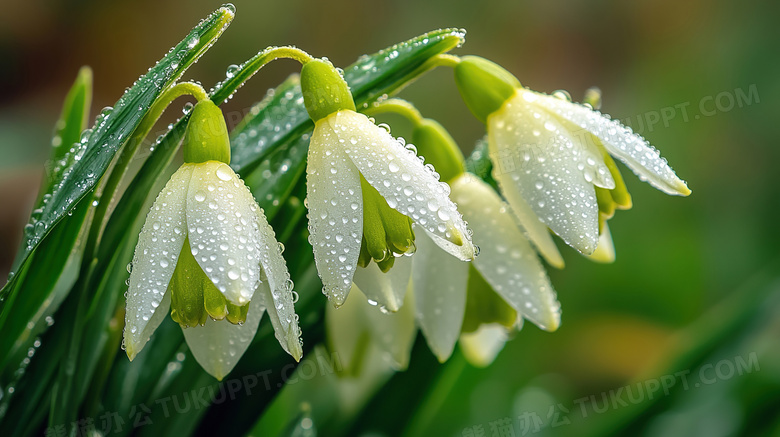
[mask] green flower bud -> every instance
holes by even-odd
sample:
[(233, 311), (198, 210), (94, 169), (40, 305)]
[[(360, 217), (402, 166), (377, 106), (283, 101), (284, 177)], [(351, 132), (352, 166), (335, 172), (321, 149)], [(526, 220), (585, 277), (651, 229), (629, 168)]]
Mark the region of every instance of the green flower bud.
[(463, 99), (470, 110), (481, 122), (486, 122), (489, 115), (496, 111), (511, 97), (515, 94), (516, 89), (521, 87), (519, 80), (509, 72), (497, 64), (477, 56), (465, 56), (454, 69), (456, 83)]
[(304, 103), (311, 119), (315, 122), (341, 110), (356, 110), (352, 95), (346, 82), (341, 75), (328, 60), (315, 59), (303, 65), (300, 79)]
[(194, 106), (183, 141), (183, 154), (185, 163), (200, 163), (210, 161), (216, 161), (229, 164), (231, 155), (228, 131), (222, 112), (211, 100), (202, 100)]
[(419, 155), (425, 157), (426, 162), (433, 164), (440, 176), (441, 181), (446, 182), (450, 181), (464, 172), (464, 158), (462, 153), (455, 141), (442, 125), (436, 121), (431, 119), (423, 119), (414, 128), (412, 135), (412, 141), (416, 146)]

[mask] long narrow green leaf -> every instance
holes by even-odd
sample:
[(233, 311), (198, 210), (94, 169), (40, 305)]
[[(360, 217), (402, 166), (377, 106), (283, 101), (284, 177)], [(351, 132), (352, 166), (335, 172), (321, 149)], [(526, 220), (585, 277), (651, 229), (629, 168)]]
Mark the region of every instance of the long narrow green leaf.
[[(39, 335), (53, 324), (52, 315), (75, 282), (81, 258), (81, 250), (76, 243), (83, 223), (88, 215), (90, 199), (86, 198), (74, 209), (30, 257), (31, 261), (9, 282), (9, 289), (26, 291), (10, 293), (9, 298), (0, 309), (0, 330), (3, 334), (0, 338), (0, 387), (12, 386), (20, 377), (18, 368), (24, 364)], [(45, 193), (47, 184), (57, 178), (57, 169), (63, 163), (72, 162), (75, 158), (71, 145), (79, 141), (80, 133), (86, 126), (91, 104), (92, 84), (91, 70), (86, 67), (81, 69), (65, 100), (61, 115), (56, 125), (50, 162), (59, 164), (47, 165), (47, 174), (41, 191)], [(6, 396), (0, 403), (0, 420), (3, 415), (4, 407), (10, 400), (11, 396)]]
[(42, 195), (49, 191), (54, 182), (61, 179), (61, 173), (66, 167), (66, 162), (61, 161), (68, 155), (72, 154), (71, 149), (80, 140), (81, 132), (86, 128), (92, 100), (92, 70), (88, 67), (81, 67), (75, 82), (66, 97), (62, 112), (55, 128), (55, 132), (52, 142), (52, 153), (49, 162), (46, 167), (46, 180), (40, 190)]
[[(53, 309), (51, 299), (37, 299), (37, 295), (48, 288), (42, 286), (63, 277), (58, 265), (67, 260), (82, 229), (82, 223), (92, 201), (91, 196), (102, 174), (108, 169), (115, 154), (121, 147), (157, 97), (212, 45), (233, 18), (234, 8), (229, 5), (223, 7), (204, 20), (179, 44), (134, 84), (117, 103), (114, 109), (107, 108), (100, 114), (93, 129), (80, 134), (84, 126), (58, 126), (56, 145), (51, 168), (47, 169), (51, 184), (45, 184), (39, 207), (34, 212), (33, 222), (26, 227), (25, 239), (15, 265), (14, 272), (25, 272), (28, 280), (25, 284), (19, 274), (0, 291), (0, 309), (6, 310), (16, 299), (41, 314), (43, 309)], [(55, 384), (55, 399), (59, 398), (65, 413), (54, 420), (66, 420), (73, 417), (79, 402), (72, 398), (70, 389), (78, 360), (60, 366), (59, 384)], [(4, 328), (4, 339), (15, 344), (25, 339), (32, 341), (32, 332), (26, 326), (34, 317), (23, 319), (14, 308), (14, 328), (24, 327), (21, 335), (11, 335), (16, 331)], [(51, 386), (47, 379), (37, 381), (33, 375), (31, 383), (39, 385), (24, 392), (25, 397), (15, 402), (45, 411), (38, 403), (40, 399), (38, 387)], [(58, 317), (58, 329), (72, 330), (72, 340), (80, 341), (81, 331), (68, 323), (69, 317)], [(73, 105), (83, 102), (90, 93), (77, 89), (70, 93), (67, 100)], [(15, 354), (2, 354), (5, 363), (2, 371), (13, 371)], [(59, 357), (48, 361), (46, 369), (40, 369), (41, 373), (49, 374), (61, 364)], [(32, 262), (41, 269), (49, 269), (41, 274), (33, 275), (29, 267)], [(116, 305), (105, 305), (96, 312), (111, 314)], [(79, 347), (58, 350), (76, 357)], [(84, 83), (89, 74), (82, 72), (76, 85)], [(77, 115), (67, 114), (63, 119), (78, 119)], [(76, 387), (83, 396), (84, 387)], [(55, 247), (46, 247), (47, 242), (51, 242)], [(82, 320), (76, 319), (71, 322), (81, 324)], [(71, 300), (78, 300), (79, 296), (72, 296)], [(66, 295), (70, 286), (63, 288)], [(57, 342), (68, 341), (62, 337)], [(75, 278), (70, 275), (71, 284)]]
[[(116, 153), (132, 133), (157, 97), (184, 73), (215, 41), (229, 24), (234, 16), (233, 5), (227, 5), (214, 12), (195, 27), (186, 38), (172, 49), (122, 96), (113, 108), (104, 111), (91, 131), (85, 131), (80, 142), (74, 145), (76, 161), (66, 168), (55, 167), (51, 173), (57, 176), (37, 206), (30, 223), (26, 228), (20, 252), (14, 264), (15, 272), (41, 242), (79, 201), (96, 188), (98, 182), (109, 167)], [(5, 287), (0, 293), (0, 297), (7, 293)]]

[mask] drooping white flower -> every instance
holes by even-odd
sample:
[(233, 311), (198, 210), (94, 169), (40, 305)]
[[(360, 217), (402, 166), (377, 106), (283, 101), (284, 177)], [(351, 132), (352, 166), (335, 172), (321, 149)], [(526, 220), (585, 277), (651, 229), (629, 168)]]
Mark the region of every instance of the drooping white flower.
[[(123, 344), (131, 361), (142, 349), (170, 310), (173, 319), (182, 325), (185, 339), (196, 359), (207, 372), (220, 379), (230, 372), (254, 337), (263, 313), (268, 313), (282, 347), (297, 360), (302, 354), (299, 329), (293, 307), (292, 282), (273, 231), (248, 189), (228, 165), (220, 161), (209, 160), (202, 162), (186, 163), (177, 170), (155, 200), (141, 232), (133, 259), (127, 295), (124, 337)], [(190, 123), (199, 121), (202, 101), (196, 106)]]
[(424, 238), (419, 238), (417, 255), (413, 259), (412, 283), (418, 323), (432, 351), (442, 362), (449, 357), (463, 330), (464, 316), (467, 312), (467, 297), (474, 280), (483, 281), (517, 313), (516, 327), (521, 327), (523, 318), (529, 320), (544, 330), (555, 331), (560, 323), (560, 306), (544, 269), (522, 231), (517, 225), (510, 209), (490, 186), (473, 175), (466, 173), (453, 180), (451, 197), (456, 203), (473, 232), (473, 240), (480, 248), (479, 254), (470, 265), (445, 255), (434, 245)]
[[(309, 146), (307, 170), (307, 198), (310, 238), (313, 247), (316, 265), (324, 286), (324, 292), (336, 306), (343, 304), (352, 286), (358, 264), (368, 269), (373, 259), (382, 271), (389, 271), (395, 256), (413, 252), (415, 235), (411, 227), (412, 222), (445, 250), (463, 261), (474, 257), (474, 249), (464, 222), (448, 195), (450, 187), (438, 180), (437, 175), (398, 139), (364, 115), (356, 112), (346, 84), (329, 63), (315, 59), (303, 67), (301, 79), (307, 109), (315, 124)], [(404, 295), (383, 294), (380, 289), (375, 298), (382, 299), (381, 304), (389, 308), (400, 307)], [(316, 86), (332, 91), (334, 95), (322, 97), (310, 88)]]
[(596, 187), (608, 190), (616, 189), (616, 183), (602, 153), (601, 147), (620, 159), (642, 178), (668, 194), (686, 195), (690, 193), (684, 182), (679, 179), (658, 152), (643, 139), (618, 122), (610, 119), (586, 107), (558, 98), (519, 88), (516, 94), (488, 118), (489, 147), (494, 154), (508, 153), (517, 158), (518, 167), (515, 171), (494, 173), (508, 199), (521, 197), (540, 220), (569, 244), (586, 254), (595, 252), (599, 237)]
[[(346, 368), (359, 373), (362, 354), (369, 346), (378, 348), (397, 369), (404, 369), (408, 363), (416, 325), (421, 329), (432, 352), (442, 363), (449, 358), (458, 340), (467, 359), (475, 365), (484, 366), (492, 362), (508, 338), (509, 328), (521, 328), (525, 318), (546, 331), (555, 331), (560, 323), (560, 306), (544, 269), (508, 207), (491, 187), (471, 174), (462, 174), (452, 181), (452, 198), (470, 224), (474, 240), (480, 247), (480, 254), (470, 263), (463, 262), (445, 251), (423, 232), (418, 233), (416, 255), (403, 261), (388, 272), (366, 269), (365, 278), (357, 275), (346, 304), (338, 309), (327, 308), (326, 325), (328, 343), (333, 351), (339, 353)], [(372, 297), (378, 294), (407, 296), (396, 313), (382, 309)], [(406, 263), (411, 263), (411, 279), (406, 273)]]
[(330, 350), (338, 355), (341, 364), (345, 373), (355, 376), (363, 373), (363, 364), (372, 350), (379, 350), (386, 364), (397, 370), (405, 370), (409, 364), (410, 353), (416, 336), (416, 332), (413, 297), (406, 286), (402, 288), (409, 296), (402, 308), (395, 312), (384, 312), (379, 310), (357, 286), (353, 286), (344, 304), (338, 308), (331, 306), (326, 307), (325, 321), (327, 344)]
[(610, 155), (617, 157), (642, 178), (667, 194), (688, 195), (690, 191), (653, 147), (627, 127), (588, 107), (522, 88), (516, 78), (499, 66), (481, 58), (467, 57), (456, 68), (456, 78), (462, 95), (473, 112), (486, 123), (491, 156), (510, 161), (510, 166), (494, 165), (494, 177), (534, 243), (546, 258), (556, 262), (555, 248), (545, 228), (549, 228), (569, 244), (588, 256), (596, 251), (600, 236), (604, 231), (603, 218), (600, 225), (599, 212), (607, 213), (611, 210), (630, 207), (630, 199)]

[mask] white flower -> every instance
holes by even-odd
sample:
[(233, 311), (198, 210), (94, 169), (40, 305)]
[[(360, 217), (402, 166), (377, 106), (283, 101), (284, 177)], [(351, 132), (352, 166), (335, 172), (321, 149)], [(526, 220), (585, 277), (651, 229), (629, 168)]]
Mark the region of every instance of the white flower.
[[(548, 227), (570, 245), (585, 254), (593, 254), (599, 245), (599, 215), (601, 199), (597, 199), (600, 189), (614, 197), (625, 191), (616, 168), (609, 155), (619, 158), (642, 179), (668, 194), (687, 195), (691, 192), (653, 147), (627, 127), (585, 106), (562, 99), (517, 87), (515, 94), (487, 118), (488, 141), (492, 157), (510, 157), (515, 167), (502, 169), (500, 165), (495, 166), (494, 175), (503, 193), (540, 251), (554, 263), (560, 258), (546, 229)], [(619, 198), (607, 200), (619, 203)]]
[[(408, 219), (430, 236), (437, 245), (458, 259), (471, 260), (474, 256), (474, 249), (465, 224), (452, 201), (448, 198), (449, 187), (438, 180), (437, 175), (398, 139), (363, 115), (347, 109), (334, 112), (317, 120), (310, 142), (307, 171), (307, 197), (310, 237), (317, 267), (324, 286), (324, 292), (336, 306), (343, 304), (355, 278), (358, 262), (370, 269), (382, 267), (385, 259), (414, 251), (413, 235)], [(381, 294), (388, 309), (399, 307), (403, 299), (403, 291), (398, 294)], [(380, 264), (371, 267), (370, 258)], [(363, 290), (371, 300), (371, 291)]]
[(281, 346), (297, 360), (302, 356), (300, 333), (293, 307), (292, 282), (273, 231), (248, 189), (228, 165), (215, 161), (183, 164), (173, 175), (157, 198), (147, 217), (135, 251), (127, 296), (126, 321), (123, 344), (131, 360), (138, 354), (171, 309), (173, 318), (183, 326), (184, 336), (195, 358), (207, 372), (220, 379), (230, 372), (253, 339), (263, 313), (268, 313)]
[(363, 365), (374, 350), (379, 351), (385, 363), (395, 370), (404, 370), (408, 367), (410, 354), (416, 335), (414, 308), (411, 293), (406, 285), (400, 289), (409, 295), (405, 305), (394, 313), (381, 312), (357, 286), (353, 286), (345, 303), (340, 307), (326, 306), (325, 323), (328, 348), (338, 355), (344, 373), (354, 376), (362, 374), (364, 369)]
[[(457, 205), (473, 232), (473, 240), (480, 248), (479, 254), (473, 261), (473, 268), (487, 283), (517, 314), (517, 327), (522, 326), (522, 319), (527, 319), (543, 329), (550, 331), (556, 330), (560, 323), (560, 306), (544, 269), (531, 246), (524, 236), (509, 208), (489, 185), (472, 175), (465, 173), (452, 182), (452, 199)], [(466, 307), (468, 286), (473, 273), (471, 266), (444, 254), (426, 238), (418, 238), (418, 251), (413, 259), (412, 278), (412, 287), (418, 323), (425, 336), (429, 346), (440, 361), (446, 360), (451, 354), (455, 344), (461, 335)], [(494, 346), (488, 349), (498, 351)]]

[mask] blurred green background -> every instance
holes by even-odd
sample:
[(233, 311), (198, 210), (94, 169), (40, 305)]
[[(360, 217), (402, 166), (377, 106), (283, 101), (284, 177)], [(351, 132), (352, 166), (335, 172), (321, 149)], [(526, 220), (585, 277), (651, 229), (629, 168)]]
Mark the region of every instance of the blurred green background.
[[(344, 67), (359, 56), (439, 27), (467, 28), (467, 43), (454, 54), (478, 54), (498, 62), (517, 75), (523, 84), (544, 93), (566, 88), (576, 101), (594, 84), (603, 90), (603, 111), (626, 122), (658, 148), (694, 192), (690, 198), (670, 198), (624, 171), (635, 207), (610, 221), (618, 258), (612, 265), (595, 265), (562, 245), (567, 268), (550, 273), (563, 308), (563, 327), (554, 334), (543, 333), (530, 324), (515, 336), (491, 367), (454, 369), (451, 380), (442, 379), (453, 366), (437, 367), (420, 337), (408, 372), (396, 376), (352, 426), (356, 433), (443, 435), (563, 435), (622, 433), (629, 435), (728, 435), (778, 432), (780, 375), (778, 301), (773, 279), (778, 272), (780, 173), (775, 168), (778, 160), (780, 72), (779, 2), (678, 1), (441, 1), (259, 2), (236, 0), (237, 18), (215, 47), (184, 76), (209, 85), (223, 78), (228, 65), (242, 62), (266, 46), (292, 44)], [(95, 76), (94, 112), (114, 102), (126, 88), (218, 3), (199, 0), (179, 3), (154, 1), (118, 2), (33, 0), (3, 3), (0, 24), (0, 271), (6, 275), (32, 205), (62, 100), (81, 65), (91, 65)], [(674, 393), (660, 400), (584, 414), (577, 400), (593, 395), (601, 406), (602, 393), (683, 370), (699, 376), (701, 367), (726, 362), (748, 361), (753, 353), (758, 365), (750, 372)], [(440, 120), (468, 153), (485, 130), (460, 101), (449, 69), (438, 69), (411, 86), (400, 95), (415, 102), (424, 115)], [(230, 123), (299, 66), (289, 61), (268, 65), (224, 107)], [(543, 426), (525, 428), (523, 417), (536, 410)], [(686, 361), (686, 354), (702, 346), (701, 353)], [(505, 417), (510, 419), (512, 434), (500, 423)], [(404, 134), (402, 122), (393, 132)]]

